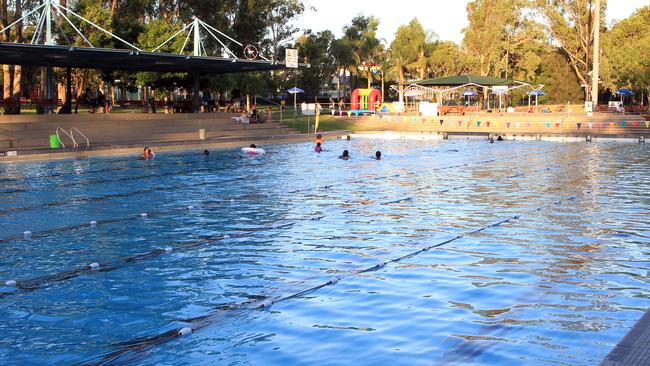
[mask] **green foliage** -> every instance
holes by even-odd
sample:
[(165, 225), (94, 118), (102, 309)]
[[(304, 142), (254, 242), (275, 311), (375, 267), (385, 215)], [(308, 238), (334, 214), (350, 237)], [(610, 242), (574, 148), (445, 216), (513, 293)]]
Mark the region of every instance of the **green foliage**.
[(582, 89), (578, 80), (570, 65), (567, 63), (562, 51), (556, 48), (548, 47), (539, 55), (544, 61), (541, 66), (539, 72), (533, 81), (537, 85), (542, 84), (547, 95), (540, 97), (540, 101), (556, 104), (563, 104), (568, 102), (575, 103), (579, 103), (584, 100), (584, 90)]
[(650, 5), (640, 9), (630, 17), (614, 25), (612, 29), (603, 38), (603, 64), (602, 71), (603, 87), (613, 90), (624, 87), (637, 90), (646, 89), (650, 82)]

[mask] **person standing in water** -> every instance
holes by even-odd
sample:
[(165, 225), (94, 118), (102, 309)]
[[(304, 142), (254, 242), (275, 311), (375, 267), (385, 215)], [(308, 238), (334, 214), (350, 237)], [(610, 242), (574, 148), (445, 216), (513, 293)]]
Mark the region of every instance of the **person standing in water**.
[(146, 148), (145, 146), (143, 153), (143, 157), (144, 159), (155, 158), (155, 154), (152, 149), (147, 146)]
[(339, 156), (339, 159), (345, 160), (349, 160), (349, 154), (348, 150), (344, 150), (341, 156)]
[(375, 160), (381, 160), (381, 151), (376, 151), (375, 156)]
[(322, 151), (321, 143), (319, 142), (318, 142), (315, 147), (314, 150), (317, 153), (321, 153)]

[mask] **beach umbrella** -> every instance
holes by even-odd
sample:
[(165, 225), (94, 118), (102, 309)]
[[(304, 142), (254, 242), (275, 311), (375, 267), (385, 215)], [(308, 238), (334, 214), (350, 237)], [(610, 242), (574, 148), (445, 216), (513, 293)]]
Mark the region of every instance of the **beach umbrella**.
[(472, 97), (477, 95), (479, 94), (475, 91), (470, 89), (468, 89), (461, 93), (461, 96), (467, 97), (467, 103), (469, 106), (469, 101), (470, 97)]
[(304, 93), (305, 91), (299, 88), (295, 87), (288, 90), (287, 91), (288, 93), (293, 94)]
[(294, 119), (296, 114), (297, 108), (297, 94), (301, 93), (305, 93), (305, 91), (299, 88), (295, 87), (288, 90), (286, 91), (290, 94), (293, 94), (294, 96)]
[(634, 95), (634, 92), (628, 89), (620, 89), (616, 91), (616, 94), (621, 96), (621, 104), (623, 104), (623, 100), (624, 96), (630, 96)]
[(537, 89), (528, 93), (529, 99), (529, 109), (530, 107), (530, 98), (531, 96), (535, 96), (536, 107), (536, 111), (537, 111), (538, 103), (538, 97), (541, 96), (545, 95), (546, 94), (542, 91), (538, 89)]

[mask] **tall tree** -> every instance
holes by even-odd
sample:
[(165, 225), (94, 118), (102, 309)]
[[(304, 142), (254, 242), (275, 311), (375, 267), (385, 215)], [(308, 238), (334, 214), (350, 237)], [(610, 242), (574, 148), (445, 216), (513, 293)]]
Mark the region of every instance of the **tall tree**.
[(403, 86), (406, 82), (406, 78), (415, 78), (424, 79), (427, 68), (430, 63), (431, 43), (433, 36), (433, 32), (427, 32), (418, 20), (415, 18), (406, 25), (402, 25), (398, 28), (393, 41), (390, 46), (390, 58), (393, 64), (393, 68), (399, 79), (399, 94), (400, 102), (403, 102)]
[(495, 75), (499, 74), (499, 64), (502, 59), (502, 48), (504, 37), (508, 37), (503, 31), (516, 23), (521, 1), (519, 0), (476, 0), (471, 2), (467, 5), (468, 23), (468, 27), (463, 30), (464, 35), (463, 46), (470, 57), (474, 59), (478, 67), (478, 71), (482, 76)]
[(358, 15), (352, 19), (351, 24), (344, 27), (344, 35), (352, 44), (357, 65), (358, 70), (367, 78), (367, 87), (370, 88), (373, 80), (373, 67), (376, 63), (376, 58), (383, 48), (383, 46), (376, 35), (379, 24), (379, 20), (372, 16), (367, 17), (362, 15)]
[[(606, 4), (607, 0), (601, 0), (601, 9), (595, 9), (595, 0), (536, 0), (536, 5), (546, 20), (548, 30), (554, 43), (558, 44), (581, 84), (589, 84), (589, 74), (592, 68), (590, 62), (593, 49), (593, 41), (595, 25), (604, 28)], [(594, 25), (594, 11), (601, 11), (601, 24)]]
[[(352, 44), (348, 38), (342, 37), (344, 38), (333, 40), (330, 48), (335, 64), (335, 68), (337, 83), (337, 95), (339, 99), (342, 97), (341, 92), (341, 80), (342, 76), (346, 81), (349, 68), (355, 65), (355, 58)], [(346, 94), (344, 89), (343, 97)]]
[(637, 10), (633, 15), (615, 24), (603, 39), (603, 70), (602, 74), (603, 86), (612, 90), (623, 87), (644, 91), (647, 95), (647, 88), (650, 83), (650, 5)]

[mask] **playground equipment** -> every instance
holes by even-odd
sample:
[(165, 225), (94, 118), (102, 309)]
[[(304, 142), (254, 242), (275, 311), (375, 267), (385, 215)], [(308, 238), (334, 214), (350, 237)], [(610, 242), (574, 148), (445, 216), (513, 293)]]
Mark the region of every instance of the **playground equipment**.
[(381, 92), (376, 89), (356, 89), (351, 93), (350, 107), (351, 111), (356, 114), (361, 113), (373, 113), (375, 110), (375, 105), (379, 102), (381, 102), (382, 96)]

